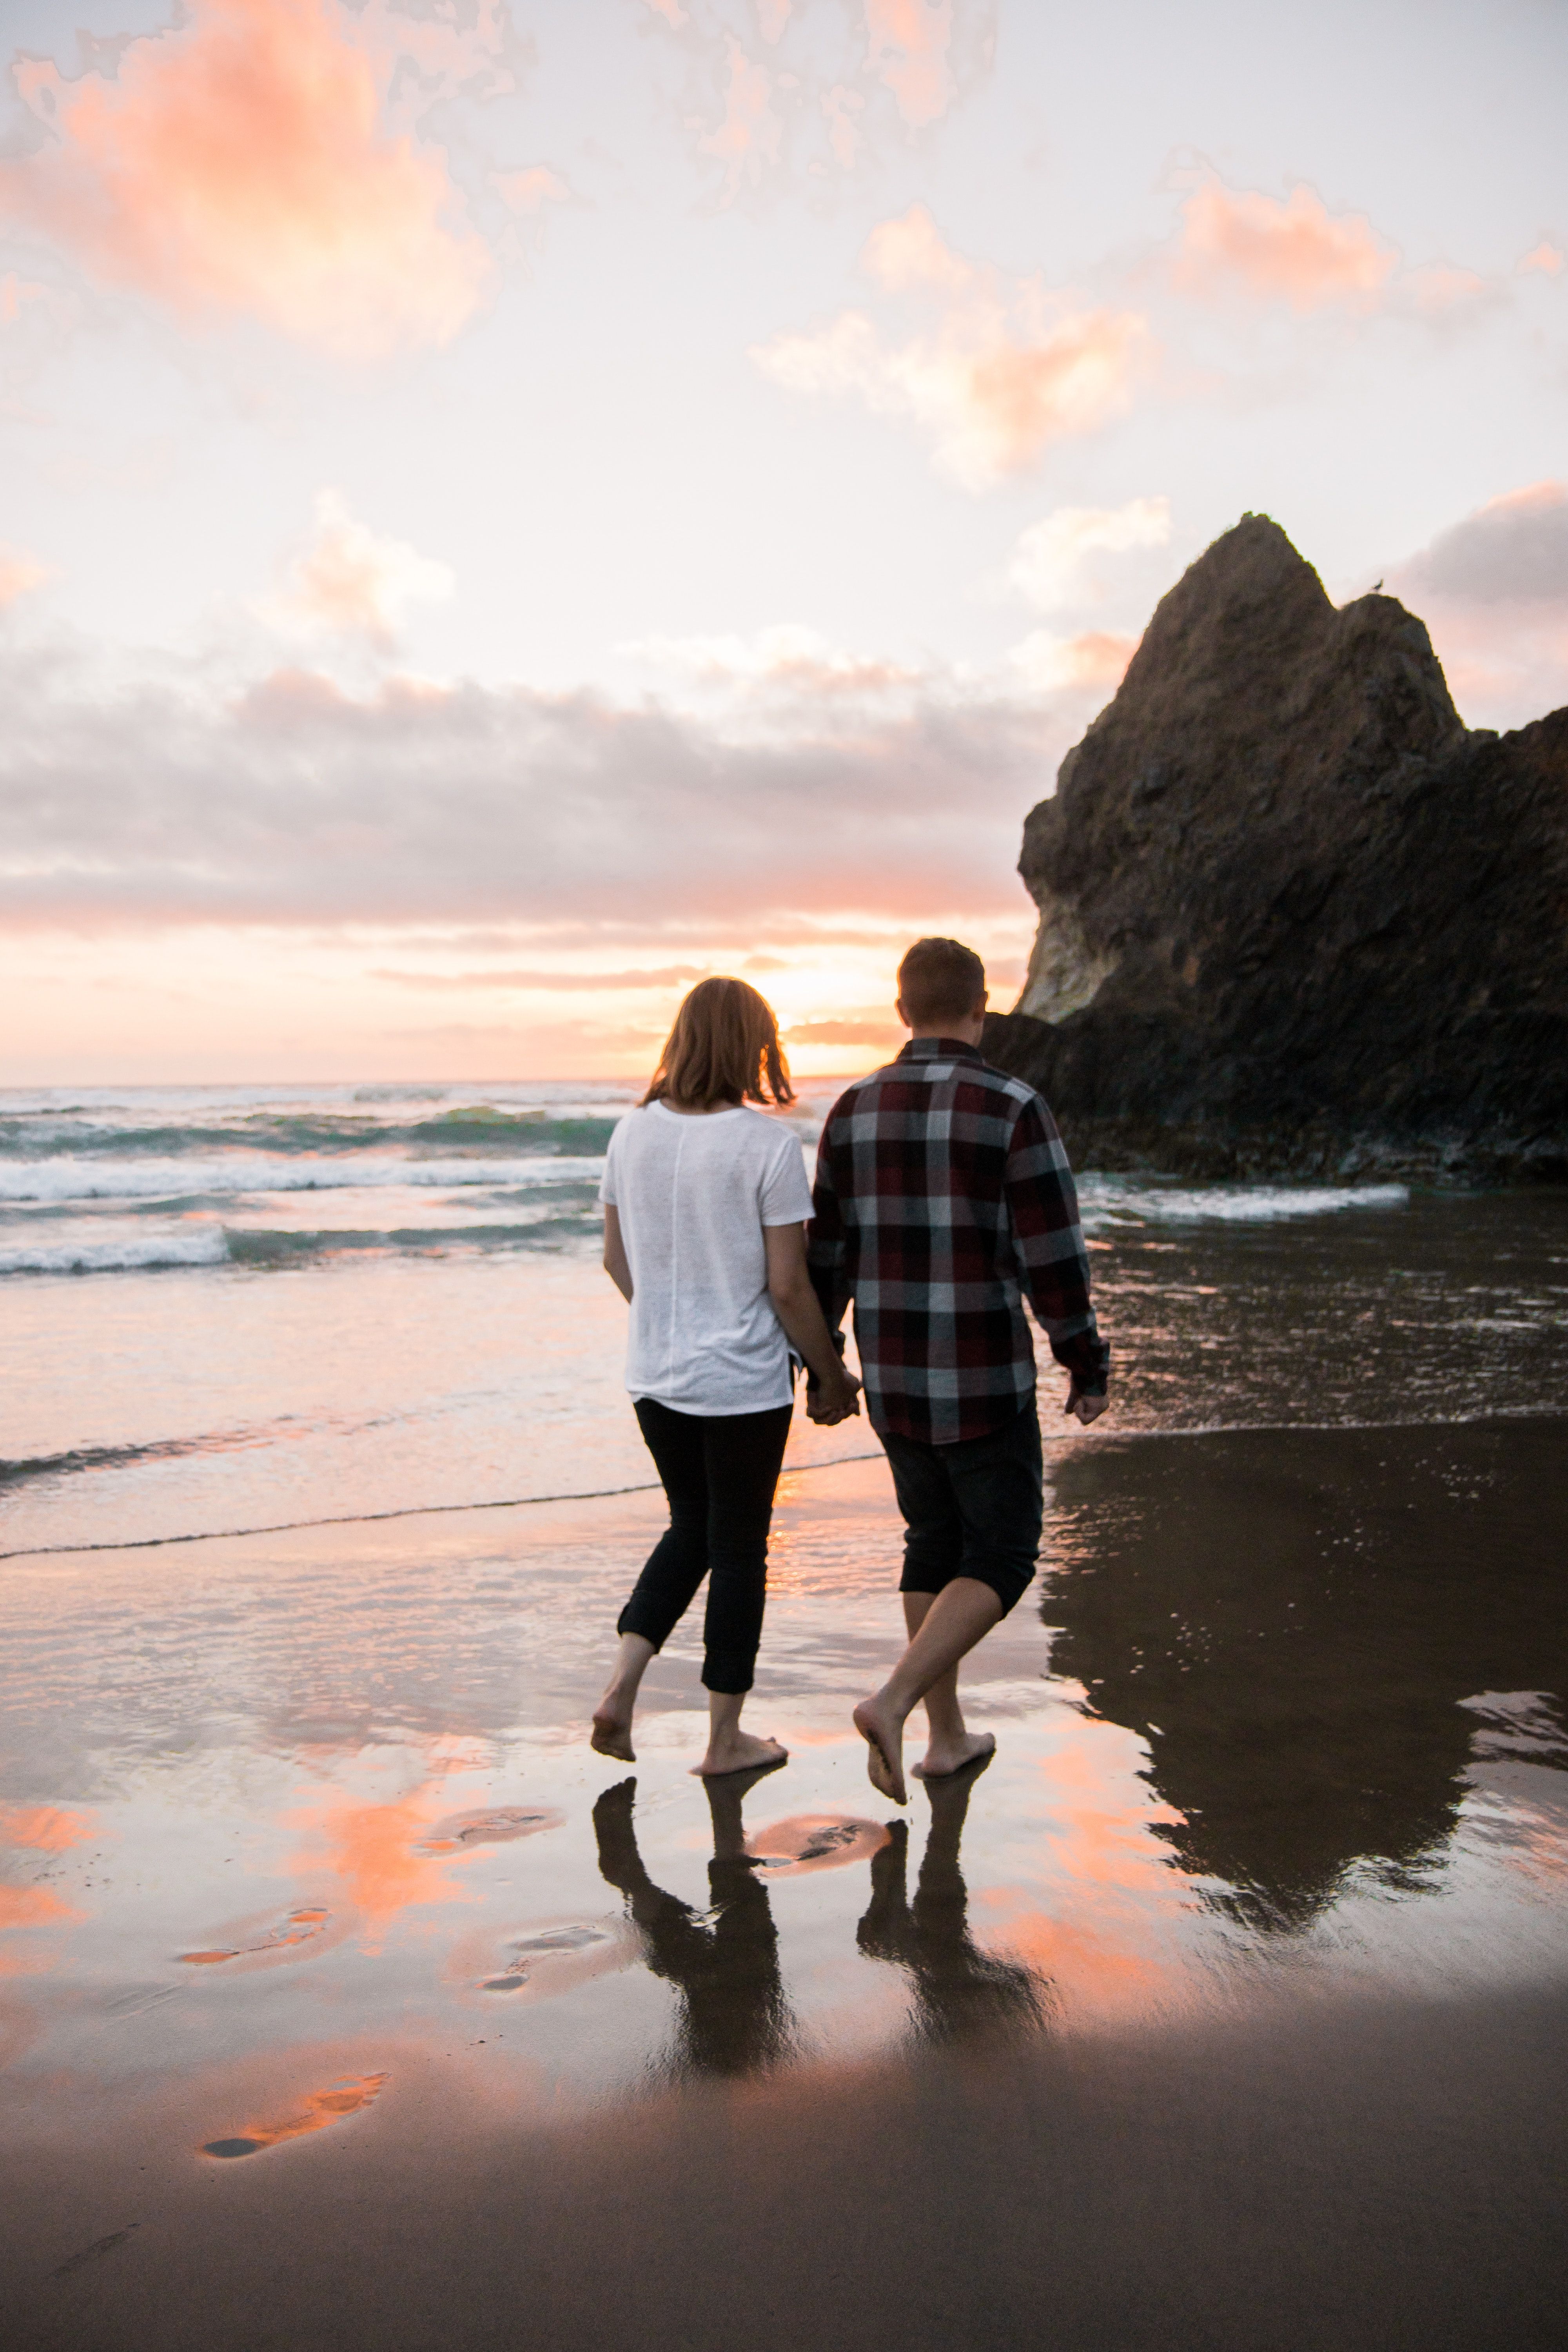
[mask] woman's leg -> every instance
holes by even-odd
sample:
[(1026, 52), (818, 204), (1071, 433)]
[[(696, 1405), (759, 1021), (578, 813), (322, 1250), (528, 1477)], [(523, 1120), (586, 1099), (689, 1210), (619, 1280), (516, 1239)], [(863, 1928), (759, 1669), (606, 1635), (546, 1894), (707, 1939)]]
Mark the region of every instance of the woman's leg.
[(697, 1771), (707, 1776), (784, 1761), (786, 1752), (776, 1740), (756, 1738), (740, 1729), (741, 1710), (752, 1685), (764, 1609), (767, 1544), (773, 1501), (793, 1411), (787, 1405), (759, 1412), (712, 1417), (706, 1424), (709, 1587), (704, 1633), (705, 1656), (702, 1679), (710, 1694), (710, 1743)]
[(702, 1421), (643, 1398), (635, 1404), (638, 1423), (665, 1487), (671, 1524), (651, 1554), (617, 1622), (619, 1644), (615, 1670), (593, 1718), (591, 1744), (599, 1752), (629, 1761), (636, 1760), (629, 1733), (642, 1675), (691, 1601), (706, 1570), (709, 1503)]

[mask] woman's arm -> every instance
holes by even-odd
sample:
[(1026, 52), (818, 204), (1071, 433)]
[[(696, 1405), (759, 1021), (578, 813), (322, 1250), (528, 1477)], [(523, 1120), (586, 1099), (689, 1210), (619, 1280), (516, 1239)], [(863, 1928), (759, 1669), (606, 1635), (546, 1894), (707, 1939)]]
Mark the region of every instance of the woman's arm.
[(633, 1279), (621, 1232), (617, 1208), (606, 1203), (604, 1213), (605, 1238), (603, 1261), (604, 1266), (624, 1298), (629, 1303), (633, 1297)]
[(769, 1297), (786, 1335), (821, 1387), (811, 1417), (830, 1423), (858, 1412), (859, 1381), (846, 1371), (829, 1332), (808, 1271), (804, 1223), (764, 1227)]

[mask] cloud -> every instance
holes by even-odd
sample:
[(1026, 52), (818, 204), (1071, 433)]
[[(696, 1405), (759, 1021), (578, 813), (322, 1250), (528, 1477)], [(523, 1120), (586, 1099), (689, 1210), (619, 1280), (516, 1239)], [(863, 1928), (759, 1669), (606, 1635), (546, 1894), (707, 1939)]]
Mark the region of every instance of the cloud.
[(532, 969), (484, 970), (448, 974), (382, 968), (370, 971), (370, 978), (421, 990), (489, 988), (518, 992), (580, 994), (584, 992), (666, 990), (709, 976), (708, 966), (676, 965), (656, 970), (638, 969), (585, 973)]
[(1052, 692), (1071, 688), (1100, 688), (1113, 690), (1121, 682), (1140, 640), (1134, 636), (1098, 631), (1087, 632), (1064, 640), (1046, 631), (1034, 632), (1015, 649), (1011, 658), (1023, 682), (1034, 692)]
[(879, 1048), (903, 1045), (908, 1033), (891, 1014), (875, 1012), (859, 1017), (800, 1020), (787, 1026), (782, 1034), (790, 1045), (868, 1046)]
[(1382, 241), (1364, 215), (1331, 215), (1315, 190), (1300, 183), (1282, 202), (1258, 191), (1234, 191), (1213, 178), (1194, 189), (1184, 205), (1183, 226), (1171, 269), (1178, 291), (1207, 300), (1237, 294), (1265, 302), (1283, 302), (1299, 314), (1337, 304), (1364, 310), (1380, 299), (1399, 261), (1398, 250)]
[(384, 649), (395, 642), (396, 625), (408, 603), (446, 599), (453, 593), (454, 576), (448, 565), (422, 557), (405, 542), (376, 535), (353, 517), (340, 491), (326, 488), (318, 494), (314, 534), (287, 568), (282, 593), (260, 605), (262, 616), (284, 626), (364, 638)]
[(1565, 256), (1563, 250), (1544, 237), (1531, 251), (1522, 256), (1516, 265), (1517, 274), (1538, 272), (1552, 277), (1560, 276), (1565, 265)]
[(1114, 509), (1061, 508), (1022, 532), (1007, 575), (1013, 586), (1040, 612), (1054, 611), (1102, 593), (1092, 574), (1089, 560), (1098, 551), (1115, 553), (1168, 544), (1171, 533), (1170, 501), (1163, 496), (1135, 499)]
[(505, 16), (490, 0), (467, 35), (449, 24), (405, 16), (376, 0), (356, 17), (336, 0), (191, 0), (179, 24), (125, 43), (113, 75), (89, 69), (69, 79), (50, 61), (23, 59), (12, 69), (20, 93), (48, 134), (34, 154), (0, 166), (0, 211), (50, 239), (101, 284), (146, 295), (186, 319), (243, 315), (345, 360), (374, 360), (398, 348), (449, 342), (474, 312), (491, 268), (488, 249), (466, 223), (443, 153), (384, 119), (400, 58), (409, 58), (417, 85), (452, 81), (498, 55)]
[(1147, 320), (1134, 312), (1080, 308), (1068, 293), (1048, 293), (1037, 280), (1011, 280), (949, 248), (926, 207), (920, 205), (873, 230), (861, 255), (861, 268), (888, 294), (925, 309), (931, 323), (898, 341), (862, 312), (848, 310), (824, 327), (752, 348), (753, 362), (783, 388), (808, 397), (858, 397), (873, 414), (909, 419), (931, 439), (938, 466), (973, 491), (1032, 467), (1053, 441), (1096, 431), (1129, 406), (1152, 348)]
[(671, 638), (657, 636), (628, 643), (618, 649), (625, 655), (658, 668), (683, 673), (702, 686), (747, 693), (809, 695), (826, 702), (918, 690), (930, 682), (918, 671), (879, 656), (847, 653), (834, 647), (820, 634), (797, 625), (776, 625), (746, 638), (732, 635)]
[(725, 198), (732, 199), (743, 182), (759, 183), (779, 156), (784, 127), (772, 104), (772, 80), (764, 68), (749, 57), (742, 42), (731, 34), (727, 44), (727, 87), (724, 116), (716, 129), (698, 142), (701, 152), (723, 164)]
[(1472, 721), (1515, 726), (1568, 702), (1568, 483), (1547, 479), (1497, 497), (1446, 530), (1388, 574), (1387, 587), (1426, 620), (1457, 700)]
[(48, 576), (47, 569), (24, 551), (0, 544), (0, 610), (4, 610), (24, 594), (39, 585)]
[(539, 165), (510, 172), (491, 173), (490, 182), (510, 212), (523, 215), (537, 214), (545, 205), (570, 202), (571, 191), (565, 181), (548, 166)]
[(755, 950), (797, 933), (801, 916), (938, 922), (1018, 914), (1023, 906), (1014, 871), (1021, 817), (1043, 789), (1082, 717), (999, 692), (962, 704), (926, 697), (901, 712), (824, 719), (809, 694), (771, 741), (734, 741), (721, 729), (647, 702), (623, 708), (596, 694), (434, 686), (394, 677), (356, 696), (310, 670), (278, 670), (223, 702), (195, 672), (188, 688), (152, 679), (118, 688), (60, 651), (0, 649), (7, 725), (0, 756), (8, 834), (0, 863), (0, 907), (16, 921), (58, 925), (432, 923), (632, 927), (631, 937), (691, 923)]
[(948, 64), (953, 27), (952, 0), (866, 0), (867, 65), (890, 89), (904, 121), (912, 128), (922, 127), (944, 115), (954, 94), (955, 84)]
[[(698, 163), (721, 168), (721, 203), (805, 173), (816, 177), (853, 171), (890, 135), (906, 140), (940, 121), (989, 74), (994, 53), (997, 0), (818, 0), (809, 12), (787, 0), (698, 0), (689, 9), (679, 0), (646, 0), (676, 40), (669, 55), (680, 60), (684, 88), (669, 110), (682, 123)], [(722, 110), (713, 121), (715, 93)]]

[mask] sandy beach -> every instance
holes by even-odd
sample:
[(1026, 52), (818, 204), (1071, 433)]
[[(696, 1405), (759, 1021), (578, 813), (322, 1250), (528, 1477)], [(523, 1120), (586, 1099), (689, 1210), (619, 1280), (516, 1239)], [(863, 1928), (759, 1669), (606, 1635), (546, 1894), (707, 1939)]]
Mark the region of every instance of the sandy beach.
[(1568, 1820), (1560, 1419), (1090, 1439), (1054, 1453), (1046, 1580), (975, 1661), (973, 1719), (999, 1735), (991, 1768), (895, 1811), (874, 1797), (845, 1716), (889, 1644), (896, 1528), (884, 1468), (855, 1462), (786, 1476), (755, 1718), (792, 1746), (782, 1772), (708, 1790), (688, 1774), (701, 1737), (696, 1654), (685, 1628), (652, 1673), (634, 1770), (592, 1757), (583, 1735), (625, 1566), (658, 1524), (648, 1496), (7, 1564), (5, 1746), (59, 1801), (7, 1807), (7, 2084), (0, 2200), (10, 2340), (39, 2347), (359, 2346), (926, 2344), (1511, 2346), (1544, 2340), (1560, 2291)]

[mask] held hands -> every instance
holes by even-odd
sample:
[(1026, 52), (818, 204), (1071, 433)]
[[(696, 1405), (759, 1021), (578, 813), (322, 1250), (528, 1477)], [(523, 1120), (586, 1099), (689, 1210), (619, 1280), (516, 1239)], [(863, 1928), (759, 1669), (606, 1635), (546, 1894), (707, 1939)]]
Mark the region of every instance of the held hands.
[(1090, 1395), (1079, 1391), (1075, 1385), (1069, 1385), (1068, 1396), (1063, 1406), (1064, 1415), (1074, 1417), (1086, 1427), (1108, 1408), (1109, 1399), (1107, 1394)]
[(834, 1379), (808, 1386), (806, 1396), (807, 1417), (816, 1425), (832, 1426), (849, 1417), (858, 1417), (860, 1410), (858, 1399), (862, 1382), (840, 1368)]

